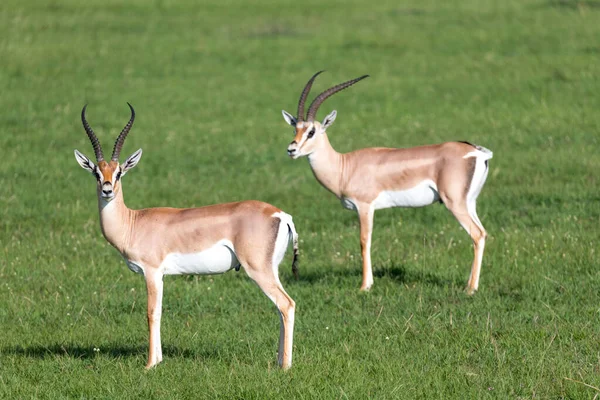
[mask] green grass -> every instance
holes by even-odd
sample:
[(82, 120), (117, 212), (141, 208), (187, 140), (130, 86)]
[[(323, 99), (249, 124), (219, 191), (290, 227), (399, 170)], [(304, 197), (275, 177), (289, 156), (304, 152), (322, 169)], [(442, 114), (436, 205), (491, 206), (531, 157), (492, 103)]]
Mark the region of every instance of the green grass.
[[(545, 398), (592, 399), (600, 392), (600, 190), (600, 3), (596, 0), (337, 2), (154, 1), (2, 1), (0, 11), (0, 398), (415, 398)], [(136, 107), (138, 118), (123, 151), (124, 158), (141, 146), (145, 153), (138, 167), (124, 178), (125, 201), (133, 208), (167, 205), (183, 208), (244, 199), (266, 200), (293, 215), (301, 240), (301, 280), (292, 280), (289, 255), (281, 266), (282, 283), (297, 303), (294, 366), (288, 373), (275, 368), (279, 323), (274, 306), (242, 272), (212, 277), (166, 277), (162, 333), (165, 359), (155, 370), (144, 372), (147, 341), (144, 279), (132, 273), (100, 234), (93, 178), (75, 163), (73, 148), (94, 155), (78, 119), (82, 105), (89, 103), (88, 118), (107, 150), (128, 118), (127, 100)], [(464, 295), (472, 254), (469, 238), (443, 206), (378, 211), (372, 253), (376, 281), (370, 294), (359, 293), (360, 259), (357, 217), (317, 184), (305, 160), (291, 162), (284, 153), (293, 133), (280, 116), (281, 108), (293, 113), (304, 82), (317, 70), (327, 69), (315, 84), (315, 91), (368, 72), (372, 77), (325, 102), (318, 117), (335, 108), (339, 116), (328, 134), (338, 152), (369, 146), (401, 147), (465, 139), (493, 149), (490, 174), (479, 200), (479, 215), (489, 233), (478, 295)]]

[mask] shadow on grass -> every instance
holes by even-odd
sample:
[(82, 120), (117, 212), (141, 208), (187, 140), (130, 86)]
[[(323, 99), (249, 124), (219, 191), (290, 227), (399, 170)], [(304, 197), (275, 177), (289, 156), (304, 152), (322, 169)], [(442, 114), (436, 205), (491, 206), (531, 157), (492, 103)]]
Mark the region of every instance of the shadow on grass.
[[(93, 346), (88, 346), (73, 344), (53, 344), (48, 346), (44, 346), (36, 345), (28, 347), (20, 346), (7, 346), (0, 349), (0, 354), (9, 355), (14, 355), (38, 359), (43, 359), (58, 356), (62, 356), (77, 359), (91, 359), (96, 357), (96, 352)], [(146, 345), (127, 346), (112, 344), (98, 345), (98, 353), (105, 357), (108, 356), (114, 358), (125, 358), (143, 356), (147, 356), (148, 348)], [(163, 346), (163, 357), (206, 358), (210, 358), (217, 357), (217, 352), (205, 351), (192, 351), (187, 349), (183, 350), (173, 346)]]
[[(399, 265), (393, 265), (384, 267), (373, 265), (373, 273), (375, 279), (386, 278), (394, 281), (400, 284), (422, 283), (428, 285), (443, 287), (454, 285), (463, 285), (466, 283), (458, 279), (444, 278), (434, 273), (421, 271), (409, 270)], [(297, 282), (309, 284), (319, 283), (330, 284), (344, 280), (348, 280), (352, 279), (356, 280), (356, 285), (360, 285), (362, 277), (362, 267), (357, 265), (356, 269), (352, 268), (342, 268), (330, 269), (325, 272), (322, 270), (301, 272)]]
[(593, 9), (600, 9), (600, 0), (551, 0), (546, 3), (549, 7), (561, 8), (566, 9), (570, 9), (574, 10), (583, 7)]
[(379, 269), (374, 269), (374, 278), (387, 278), (401, 284), (422, 283), (428, 285), (440, 287), (447, 287), (455, 285), (461, 285), (465, 283), (457, 279), (445, 278), (432, 272), (424, 271), (408, 270), (402, 266), (397, 265), (393, 265)]

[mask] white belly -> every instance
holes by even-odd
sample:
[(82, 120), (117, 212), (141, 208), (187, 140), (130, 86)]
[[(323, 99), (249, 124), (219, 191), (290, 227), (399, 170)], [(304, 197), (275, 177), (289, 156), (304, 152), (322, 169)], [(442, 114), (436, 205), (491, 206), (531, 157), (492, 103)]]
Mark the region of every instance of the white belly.
[(436, 184), (430, 180), (425, 180), (414, 187), (410, 189), (399, 191), (381, 191), (373, 203), (375, 209), (381, 209), (395, 207), (420, 207), (429, 205), (439, 200), (439, 195)]
[(233, 245), (227, 241), (221, 241), (213, 246), (203, 251), (195, 253), (170, 253), (164, 260), (161, 266), (165, 275), (202, 274), (218, 274), (226, 272), (240, 265), (233, 250)]

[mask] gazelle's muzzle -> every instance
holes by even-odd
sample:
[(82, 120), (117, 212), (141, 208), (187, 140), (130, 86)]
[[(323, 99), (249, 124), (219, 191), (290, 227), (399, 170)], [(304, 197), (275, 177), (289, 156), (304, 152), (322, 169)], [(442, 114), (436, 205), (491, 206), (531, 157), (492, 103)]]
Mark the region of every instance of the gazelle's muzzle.
[(106, 199), (112, 199), (114, 196), (113, 185), (109, 182), (104, 182), (102, 185), (101, 192), (101, 196)]
[(287, 149), (288, 156), (289, 156), (294, 159), (298, 157), (298, 145), (296, 141), (295, 140), (291, 142)]

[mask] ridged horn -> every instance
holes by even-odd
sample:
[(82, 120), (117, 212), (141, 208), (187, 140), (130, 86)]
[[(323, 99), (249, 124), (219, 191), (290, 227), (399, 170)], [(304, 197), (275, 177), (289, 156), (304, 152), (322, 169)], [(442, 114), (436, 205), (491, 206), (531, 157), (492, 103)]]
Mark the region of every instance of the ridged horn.
[(82, 109), (81, 117), (84, 128), (92, 144), (97, 161), (99, 162), (104, 160), (102, 149), (98, 139), (92, 129), (89, 125), (86, 119), (85, 115), (87, 104)]
[(118, 137), (115, 143), (111, 159), (113, 161), (118, 161), (120, 153), (122, 149), (125, 140), (134, 122), (135, 118), (135, 112), (133, 108), (129, 102), (127, 103), (131, 111), (131, 115), (130, 119), (121, 132)]
[(349, 87), (363, 79), (369, 77), (369, 75), (364, 75), (354, 79), (337, 85), (326, 90), (314, 99), (309, 108), (307, 115), (307, 121), (314, 121), (315, 116), (318, 109), (321, 104), (329, 97), (336, 93)]
[(309, 80), (305, 86), (301, 94), (298, 105), (297, 119), (298, 123), (304, 121), (304, 107), (306, 99), (312, 87), (314, 81), (318, 75), (325, 71), (321, 70), (313, 75)]

